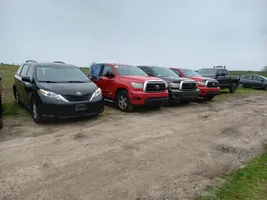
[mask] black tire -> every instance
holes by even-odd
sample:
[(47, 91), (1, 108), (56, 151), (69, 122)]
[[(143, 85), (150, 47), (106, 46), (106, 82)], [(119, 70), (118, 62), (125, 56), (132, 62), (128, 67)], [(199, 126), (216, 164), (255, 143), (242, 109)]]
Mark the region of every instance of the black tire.
[(125, 90), (121, 90), (123, 91), (119, 91), (116, 96), (116, 103), (119, 109), (124, 112), (128, 112), (133, 110), (133, 106), (130, 102), (129, 96), (127, 91)]
[(237, 88), (237, 84), (236, 83), (232, 83), (231, 87), (229, 88), (230, 92), (230, 93), (234, 93), (235, 92)]
[(32, 101), (31, 109), (32, 111), (32, 116), (33, 120), (35, 123), (39, 123), (43, 122), (43, 119), (41, 115), (40, 116), (39, 106), (34, 98)]
[(205, 95), (204, 100), (208, 101), (212, 100), (215, 96), (206, 96)]
[(2, 129), (3, 125), (2, 115), (0, 118), (0, 129)]
[(19, 106), (21, 103), (20, 96), (18, 91), (16, 89), (14, 93), (16, 102)]
[(244, 86), (244, 84), (243, 83), (239, 83), (238, 87), (241, 88), (245, 87)]
[(267, 85), (265, 85), (264, 89), (267, 91)]

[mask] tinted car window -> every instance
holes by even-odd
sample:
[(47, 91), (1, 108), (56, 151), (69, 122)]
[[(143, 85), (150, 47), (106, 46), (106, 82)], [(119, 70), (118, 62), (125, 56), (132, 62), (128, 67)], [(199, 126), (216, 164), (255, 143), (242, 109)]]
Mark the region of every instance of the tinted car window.
[(153, 72), (151, 68), (147, 67), (138, 67), (141, 69), (148, 75), (151, 76), (153, 76)]
[(181, 75), (180, 71), (176, 69), (172, 69), (172, 71), (174, 71), (180, 78), (181, 76)]
[(263, 80), (263, 78), (256, 76), (254, 76), (254, 80), (261, 81)]
[(169, 68), (159, 67), (153, 67), (153, 69), (155, 73), (156, 76), (159, 77), (178, 77), (178, 75), (170, 69)]
[(210, 69), (201, 69), (196, 72), (202, 76), (216, 75), (217, 69), (212, 69), (214, 68)]
[(19, 75), (20, 75), (22, 69), (24, 65), (23, 63), (22, 66), (21, 64), (16, 74)]
[(26, 76), (32, 78), (34, 73), (34, 68), (35, 70), (34, 66), (30, 66), (29, 68)]
[(105, 65), (102, 71), (101, 76), (104, 76), (108, 73), (113, 73), (114, 75), (114, 71), (112, 67), (107, 65)]
[(126, 65), (122, 66), (124, 65), (118, 65), (120, 66), (116, 66), (116, 69), (119, 75), (122, 76), (148, 76), (144, 71), (139, 68), (135, 66)]
[(29, 65), (24, 65), (24, 67), (23, 67), (21, 72), (21, 76), (24, 77), (26, 76), (29, 68)]
[(40, 66), (36, 67), (36, 79), (40, 82), (54, 82), (58, 83), (75, 82), (90, 82), (89, 78), (77, 67), (55, 67), (43, 66)]
[(191, 69), (181, 69), (181, 70), (186, 77), (201, 77), (198, 73)]

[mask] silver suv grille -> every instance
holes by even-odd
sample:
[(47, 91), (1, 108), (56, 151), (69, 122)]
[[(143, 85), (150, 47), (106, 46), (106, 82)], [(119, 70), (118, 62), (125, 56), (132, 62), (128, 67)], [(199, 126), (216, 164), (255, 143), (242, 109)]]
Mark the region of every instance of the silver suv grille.
[(190, 81), (182, 81), (180, 86), (181, 90), (196, 90), (197, 88), (197, 86), (196, 82)]
[(146, 81), (144, 85), (144, 91), (147, 92), (162, 92), (166, 90), (166, 86), (165, 82), (161, 81)]

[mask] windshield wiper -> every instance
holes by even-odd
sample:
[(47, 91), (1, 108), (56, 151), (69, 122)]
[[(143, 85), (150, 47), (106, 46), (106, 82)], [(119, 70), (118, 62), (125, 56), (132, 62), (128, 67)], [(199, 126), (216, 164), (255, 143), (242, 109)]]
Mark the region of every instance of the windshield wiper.
[(72, 83), (86, 83), (86, 81), (67, 81), (65, 82)]
[(52, 83), (58, 83), (60, 82), (52, 81), (39, 81), (39, 82)]

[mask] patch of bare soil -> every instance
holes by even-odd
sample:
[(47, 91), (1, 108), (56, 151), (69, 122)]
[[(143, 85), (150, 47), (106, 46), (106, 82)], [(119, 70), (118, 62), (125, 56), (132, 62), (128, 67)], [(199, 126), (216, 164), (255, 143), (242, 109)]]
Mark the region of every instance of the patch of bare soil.
[(30, 199), (66, 199), (123, 200), (134, 199), (157, 200), (192, 199), (209, 184), (218, 180), (218, 176), (236, 169), (266, 148), (267, 140), (267, 95), (260, 96), (234, 97), (221, 101), (217, 101), (192, 103), (186, 106), (174, 106), (146, 112), (123, 113), (112, 108), (106, 108), (108, 114), (104, 113), (95, 119), (88, 119), (57, 123), (49, 123), (38, 125), (34, 124), (29, 116), (4, 119), (5, 125), (0, 134), (0, 199)]

